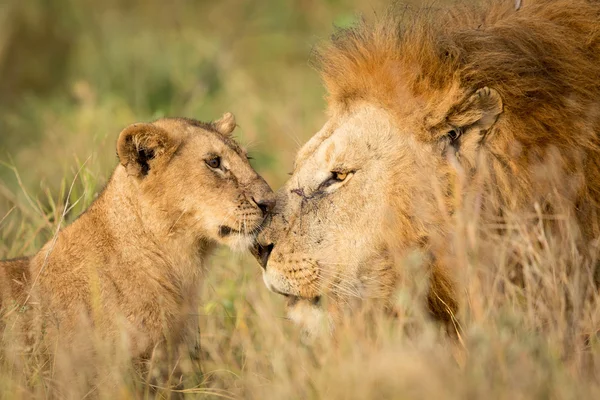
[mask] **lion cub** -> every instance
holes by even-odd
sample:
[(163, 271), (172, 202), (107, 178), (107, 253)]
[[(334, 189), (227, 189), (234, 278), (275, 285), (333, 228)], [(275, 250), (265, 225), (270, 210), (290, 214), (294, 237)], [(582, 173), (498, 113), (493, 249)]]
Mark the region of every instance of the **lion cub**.
[(236, 125), (233, 115), (228, 113), (214, 123), (205, 123), (185, 118), (165, 118), (152, 123), (133, 124), (121, 132), (117, 144), (119, 163), (100, 197), (71, 225), (62, 230), (33, 257), (0, 262), (0, 284), (3, 319), (16, 318), (21, 329), (31, 332), (29, 345), (44, 345), (44, 349), (67, 349), (71, 354), (80, 352), (92, 338), (126, 349), (132, 357), (148, 355), (163, 342), (176, 346), (183, 342), (189, 328), (195, 324), (196, 300), (202, 266), (215, 244), (224, 244), (235, 249), (245, 249), (253, 243), (255, 234), (274, 203), (272, 191), (267, 184), (251, 167), (246, 154), (230, 136)]

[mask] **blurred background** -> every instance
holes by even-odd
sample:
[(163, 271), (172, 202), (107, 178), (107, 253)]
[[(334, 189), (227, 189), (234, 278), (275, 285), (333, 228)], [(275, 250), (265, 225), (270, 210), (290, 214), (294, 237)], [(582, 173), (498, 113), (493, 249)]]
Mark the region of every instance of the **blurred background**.
[[(128, 124), (168, 116), (184, 116), (209, 121), (228, 111), (235, 113), (239, 126), (235, 136), (250, 150), (255, 167), (275, 189), (284, 181), (296, 151), (324, 122), (324, 93), (317, 73), (308, 66), (312, 47), (333, 32), (333, 26), (348, 26), (361, 13), (371, 14), (384, 7), (381, 0), (270, 0), (252, 1), (230, 0), (211, 1), (107, 0), (102, 2), (87, 0), (5, 0), (0, 3), (0, 222), (0, 258), (33, 253), (52, 234), (51, 223), (62, 211), (61, 206), (73, 181), (71, 204), (77, 202), (67, 216), (67, 222), (86, 208), (101, 188), (116, 164), (114, 145), (118, 134)], [(23, 245), (11, 246), (17, 240)]]

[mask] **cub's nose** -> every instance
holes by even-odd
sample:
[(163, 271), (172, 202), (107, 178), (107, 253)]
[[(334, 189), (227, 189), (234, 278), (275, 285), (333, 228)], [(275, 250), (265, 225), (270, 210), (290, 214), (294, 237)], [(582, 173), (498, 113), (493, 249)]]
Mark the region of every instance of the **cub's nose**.
[(256, 199), (253, 197), (252, 199), (262, 212), (264, 216), (272, 212), (276, 204), (276, 202), (274, 198), (270, 196), (268, 196), (268, 197)]
[(267, 265), (269, 257), (273, 249), (274, 244), (262, 245), (259, 243), (257, 241), (251, 250), (251, 252), (254, 256), (262, 267), (266, 270)]

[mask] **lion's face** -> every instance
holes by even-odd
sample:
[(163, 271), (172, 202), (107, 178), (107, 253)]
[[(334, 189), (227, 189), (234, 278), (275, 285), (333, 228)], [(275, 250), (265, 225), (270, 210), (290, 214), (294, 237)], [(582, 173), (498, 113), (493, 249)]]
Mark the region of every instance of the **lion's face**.
[[(381, 107), (361, 103), (335, 113), (322, 129), (299, 152), (292, 177), (277, 194), (277, 206), (269, 225), (260, 235), (256, 254), (263, 267), (264, 282), (270, 290), (288, 296), (290, 317), (303, 325), (310, 332), (334, 323), (337, 315), (356, 302), (365, 299), (388, 299), (399, 275), (392, 259), (401, 251), (414, 247), (429, 248), (432, 236), (443, 234), (444, 228), (440, 216), (436, 192), (444, 191), (454, 150), (460, 139), (463, 150), (460, 157), (474, 162), (478, 153), (480, 136), (477, 121), (468, 121), (469, 126), (463, 130), (465, 137), (453, 139), (453, 128), (445, 127), (428, 141), (422, 140), (423, 135), (433, 129), (426, 119), (426, 111), (408, 105), (403, 116), (393, 115)], [(494, 103), (494, 120), (499, 111)], [(475, 96), (491, 94), (478, 92)]]
[[(313, 331), (336, 315), (338, 302), (348, 303), (364, 297), (385, 297), (387, 290), (395, 278), (386, 256), (387, 247), (384, 233), (385, 225), (390, 222), (394, 189), (393, 183), (402, 167), (390, 168), (398, 159), (399, 146), (411, 146), (410, 140), (404, 140), (398, 135), (389, 115), (376, 107), (360, 107), (351, 112), (333, 118), (299, 152), (292, 177), (277, 193), (277, 206), (271, 222), (260, 236), (261, 242), (270, 249), (262, 249), (263, 262), (267, 261), (263, 273), (264, 282), (271, 291), (289, 296), (289, 316)], [(414, 153), (407, 151), (402, 164), (411, 168), (414, 163)], [(323, 314), (322, 307), (326, 302), (332, 315)]]
[(229, 135), (235, 126), (234, 117), (229, 114), (223, 119), (211, 124), (204, 124), (193, 120), (179, 119), (162, 119), (150, 124), (136, 124), (121, 134), (119, 153), (127, 154), (126, 146), (133, 145), (133, 161), (129, 162), (126, 156), (121, 157), (130, 173), (139, 185), (142, 201), (146, 202), (167, 235), (181, 234), (227, 245), (236, 250), (247, 249), (254, 241), (255, 236), (265, 217), (274, 204), (273, 193), (267, 184), (250, 166), (246, 152), (237, 145)]

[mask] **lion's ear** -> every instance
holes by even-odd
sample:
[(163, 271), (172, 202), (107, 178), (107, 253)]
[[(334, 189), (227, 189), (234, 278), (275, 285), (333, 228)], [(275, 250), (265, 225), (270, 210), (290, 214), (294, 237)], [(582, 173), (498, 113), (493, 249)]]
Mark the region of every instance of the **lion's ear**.
[(452, 126), (459, 127), (475, 127), (482, 131), (489, 130), (503, 110), (503, 104), (501, 96), (496, 90), (486, 87), (478, 90), (465, 101), (452, 111), (448, 117), (448, 121)]
[(147, 176), (155, 159), (162, 157), (167, 153), (172, 154), (177, 146), (177, 141), (169, 135), (167, 131), (150, 123), (137, 123), (125, 128), (120, 134), (117, 143), (117, 153), (121, 164), (126, 168), (129, 175), (140, 177)]
[(231, 134), (237, 125), (235, 118), (233, 114), (228, 112), (223, 115), (220, 119), (213, 122), (212, 124), (215, 130), (223, 135), (227, 136)]

